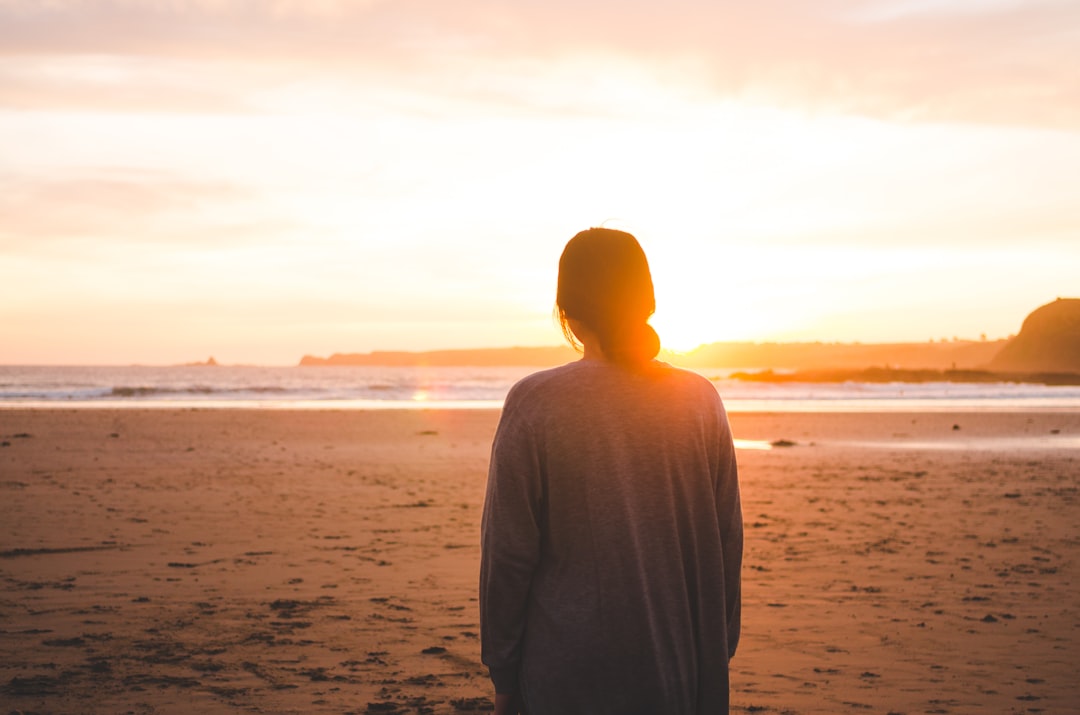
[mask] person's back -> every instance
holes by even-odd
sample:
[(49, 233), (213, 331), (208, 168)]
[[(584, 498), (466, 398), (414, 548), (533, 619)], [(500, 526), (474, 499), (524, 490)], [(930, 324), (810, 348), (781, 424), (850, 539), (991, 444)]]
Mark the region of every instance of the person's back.
[(520, 689), (530, 713), (715, 713), (727, 710), (727, 661), (738, 637), (738, 572), (741, 553), (741, 524), (734, 456), (727, 422), (714, 387), (702, 377), (658, 363), (634, 371), (603, 361), (585, 360), (528, 377), (510, 392), (493, 450), (483, 534), (482, 607), (484, 657), (497, 684), (520, 677)]
[(632, 235), (605, 229), (590, 229), (572, 238), (560, 258), (557, 308), (567, 339), (585, 348), (582, 361), (525, 377), (508, 395), (493, 447), (482, 529), (481, 596), (482, 656), (496, 688), (496, 715), (527, 710), (531, 715), (727, 713), (728, 709), (728, 662), (738, 643), (742, 530), (737, 471), (730, 430), (716, 389), (703, 377), (653, 361), (660, 343), (647, 321), (656, 306), (646, 258)]

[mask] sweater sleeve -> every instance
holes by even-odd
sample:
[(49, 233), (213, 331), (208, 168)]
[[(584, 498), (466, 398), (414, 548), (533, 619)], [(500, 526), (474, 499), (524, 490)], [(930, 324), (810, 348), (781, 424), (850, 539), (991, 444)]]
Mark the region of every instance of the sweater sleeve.
[(480, 609), (482, 662), (487, 665), (496, 693), (515, 693), (518, 689), (518, 679), (530, 586), (540, 552), (541, 465), (535, 434), (511, 404), (509, 395), (493, 444), (481, 529)]
[(729, 659), (734, 657), (740, 636), (741, 624), (741, 569), (743, 553), (743, 526), (738, 471), (732, 435), (726, 414), (721, 404), (720, 409), (721, 440), (720, 469), (716, 484), (716, 502), (723, 552), (726, 615)]

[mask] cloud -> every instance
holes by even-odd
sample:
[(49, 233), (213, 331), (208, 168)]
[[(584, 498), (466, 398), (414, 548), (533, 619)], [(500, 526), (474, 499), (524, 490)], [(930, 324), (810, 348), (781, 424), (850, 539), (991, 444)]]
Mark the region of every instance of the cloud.
[(233, 242), (246, 242), (281, 232), (283, 225), (276, 221), (272, 232), (265, 222), (253, 223), (243, 218), (237, 206), (252, 197), (248, 192), (228, 183), (192, 181), (161, 171), (114, 168), (105, 168), (40, 179), (18, 177), (0, 178), (0, 215), (5, 216), (0, 228), (0, 249), (27, 255), (50, 250), (56, 244), (69, 251), (79, 244), (87, 248), (137, 244), (204, 246), (219, 245), (225, 235)]
[[(959, 0), (762, 0), (755, 2), (680, 0), (623, 3), (558, 0), (497, 3), (492, 0), (373, 0), (369, 2), (269, 2), (254, 0), (150, 3), (127, 0), (31, 3), (0, 1), (0, 56), (49, 64), (59, 57), (108, 56), (191, 63), (215, 87), (224, 72), (236, 97), (329, 78), (377, 78), (447, 96), (482, 95), (506, 86), (508, 74), (542, 86), (546, 68), (579, 62), (587, 79), (590, 61), (602, 73), (606, 57), (663, 69), (682, 81), (701, 84), (711, 95), (902, 120), (972, 122), (1080, 129), (1080, 56), (1080, 4), (1058, 0), (963, 2)], [(0, 90), (0, 100), (34, 104), (25, 85), (20, 92)], [(115, 105), (140, 104), (137, 90), (132, 90)], [(72, 87), (68, 101), (94, 98)], [(240, 67), (261, 67), (261, 72), (230, 75)], [(77, 80), (90, 88), (104, 83), (93, 77)], [(149, 78), (132, 77), (133, 84), (153, 84)], [(146, 105), (166, 107), (150, 96)], [(508, 99), (521, 102), (521, 91)]]
[[(262, 0), (145, 2), (141, 0), (75, 0), (31, 3), (0, 0), (0, 46), (4, 55), (118, 55), (199, 60), (274, 61), (286, 64), (342, 57), (363, 58), (384, 52), (387, 47), (411, 47), (451, 31), (448, 23), (440, 24), (440, 17), (450, 14), (448, 10), (437, 11), (436, 3), (405, 2), (402, 7), (388, 2), (267, 2)], [(415, 9), (423, 13), (414, 17), (409, 13)], [(419, 23), (415, 17), (431, 18)]]
[(22, 111), (78, 111), (88, 109), (97, 112), (238, 113), (254, 110), (245, 96), (234, 89), (244, 78), (236, 73), (209, 72), (209, 68), (167, 60), (151, 62), (129, 57), (63, 55), (43, 59), (39, 57), (10, 57), (0, 60), (0, 108)]

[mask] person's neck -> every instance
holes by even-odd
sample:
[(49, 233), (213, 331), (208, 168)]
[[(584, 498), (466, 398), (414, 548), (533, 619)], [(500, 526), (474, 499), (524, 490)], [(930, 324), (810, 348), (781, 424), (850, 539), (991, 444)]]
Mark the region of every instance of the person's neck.
[(603, 362), (608, 361), (599, 345), (587, 343), (583, 343), (583, 355), (582, 360), (596, 362)]

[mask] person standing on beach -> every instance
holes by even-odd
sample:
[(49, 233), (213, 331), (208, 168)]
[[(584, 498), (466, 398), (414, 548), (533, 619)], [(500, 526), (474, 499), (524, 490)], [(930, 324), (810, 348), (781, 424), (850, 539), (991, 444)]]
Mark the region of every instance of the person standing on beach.
[(659, 339), (647, 322), (655, 310), (653, 284), (645, 255), (636, 239), (626, 232), (596, 228), (581, 232), (567, 243), (559, 263), (557, 313), (569, 342), (584, 349), (582, 360), (525, 377), (509, 391), (493, 444), (481, 530), (480, 600), (482, 656), (496, 691), (496, 715), (647, 715), (720, 714), (729, 712), (728, 666), (739, 640), (742, 521), (736, 459), (726, 413), (711, 381), (658, 361)]

